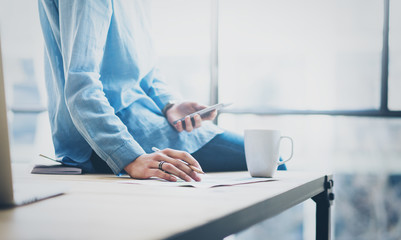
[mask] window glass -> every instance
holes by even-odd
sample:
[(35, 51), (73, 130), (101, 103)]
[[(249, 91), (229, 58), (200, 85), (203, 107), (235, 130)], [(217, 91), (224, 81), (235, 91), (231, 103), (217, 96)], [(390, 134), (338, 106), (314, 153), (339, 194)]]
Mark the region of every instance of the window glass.
[(38, 13), (37, 2), (29, 0), (24, 0), (20, 1), (0, 1), (0, 21), (4, 74), (6, 84), (7, 106), (14, 111), (9, 113), (9, 123), (11, 142), (11, 153), (13, 161), (32, 161), (38, 152), (48, 153), (39, 147), (39, 143), (47, 149), (52, 148), (52, 144), (48, 134), (44, 137), (45, 132), (44, 129), (48, 129), (48, 121), (46, 116), (44, 116), (44, 121), (38, 122), (41, 117), (36, 113), (31, 112), (45, 110), (46, 102), (47, 99), (44, 84), (43, 73), (44, 69), (43, 64), (43, 42)]
[(390, 19), (389, 42), (389, 108), (392, 110), (401, 110), (401, 47), (401, 14), (400, 16), (401, 8), (401, 1), (390, 1)]
[(194, 100), (205, 104), (209, 103), (210, 72), (210, 35), (211, 1), (197, 0), (172, 0), (168, 1), (162, 0), (152, 0), (152, 10), (151, 12), (154, 44), (159, 57), (159, 66), (164, 76), (165, 81), (185, 99)]
[(381, 52), (382, 46), (383, 1), (347, 0), (332, 1), (310, 0), (301, 1), (293, 0), (274, 1), (270, 0), (220, 0), (219, 50), (219, 95), (221, 101), (234, 102), (237, 108), (295, 109), (302, 110), (370, 109), (379, 107), (380, 99)]

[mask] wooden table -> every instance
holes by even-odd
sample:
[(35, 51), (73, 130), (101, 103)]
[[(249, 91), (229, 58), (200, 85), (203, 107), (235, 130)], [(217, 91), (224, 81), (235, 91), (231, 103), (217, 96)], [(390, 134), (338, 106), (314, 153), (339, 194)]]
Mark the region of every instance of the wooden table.
[[(333, 199), (331, 176), (323, 174), (285, 171), (277, 173), (274, 181), (225, 187), (210, 188), (206, 189), (183, 187), (163, 187), (121, 183), (121, 178), (111, 175), (45, 175), (19, 174), (15, 177), (21, 181), (27, 181), (44, 184), (66, 185), (69, 190), (64, 195), (16, 208), (0, 210), (0, 239), (186, 239), (221, 239), (229, 235), (245, 229), (263, 220), (278, 214), (287, 209), (310, 198), (316, 202), (316, 239), (330, 239), (330, 206)], [(248, 172), (231, 172), (229, 173), (215, 173), (230, 176), (248, 176)]]

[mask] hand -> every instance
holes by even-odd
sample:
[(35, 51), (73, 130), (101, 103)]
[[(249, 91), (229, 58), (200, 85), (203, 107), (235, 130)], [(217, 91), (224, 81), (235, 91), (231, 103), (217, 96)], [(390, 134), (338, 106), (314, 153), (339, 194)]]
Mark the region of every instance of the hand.
[[(152, 177), (156, 177), (170, 181), (177, 181), (176, 176), (183, 180), (188, 182), (192, 179), (196, 181), (201, 181), (201, 179), (196, 172), (191, 169), (185, 162), (196, 167), (201, 168), (199, 164), (189, 153), (172, 149), (167, 148), (150, 154), (144, 154), (135, 159), (134, 161), (127, 165), (124, 169), (132, 178), (141, 179), (146, 179)], [(159, 169), (159, 165), (161, 161), (166, 161), (162, 166), (163, 171)]]
[[(208, 106), (203, 105), (193, 102), (183, 102), (175, 104), (166, 112), (166, 116), (170, 124), (175, 127), (177, 131), (181, 132), (185, 130), (190, 133), (194, 128), (198, 128), (202, 125), (202, 120), (213, 120), (217, 115), (217, 111), (215, 110), (201, 117), (198, 113), (193, 118), (193, 120), (187, 115), (203, 109)], [(174, 121), (182, 118), (185, 117), (185, 129), (181, 121), (178, 121), (174, 126)]]

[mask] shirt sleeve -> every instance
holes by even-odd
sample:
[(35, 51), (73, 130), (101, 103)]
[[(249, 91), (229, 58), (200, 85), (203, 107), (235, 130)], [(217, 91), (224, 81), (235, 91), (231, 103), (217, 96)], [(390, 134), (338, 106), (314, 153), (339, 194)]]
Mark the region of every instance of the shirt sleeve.
[(162, 76), (160, 71), (158, 68), (154, 68), (156, 69), (153, 69), (150, 81), (147, 81), (148, 85), (147, 87), (146, 85), (147, 91), (147, 95), (155, 102), (158, 107), (159, 107), (161, 111), (167, 103), (172, 100), (176, 100), (177, 101), (182, 99), (182, 98), (177, 92), (172, 90), (162, 79)]
[(59, 0), (59, 18), (61, 42), (65, 80), (65, 87), (64, 91), (66, 104), (74, 124), (80, 133), (99, 156), (105, 161), (115, 174), (120, 173), (125, 166), (141, 155), (145, 153), (141, 146), (137, 143), (124, 124), (118, 117), (105, 95), (99, 73), (103, 57), (107, 36), (113, 10), (113, 2), (106, 0), (86, 1), (66, 0)]

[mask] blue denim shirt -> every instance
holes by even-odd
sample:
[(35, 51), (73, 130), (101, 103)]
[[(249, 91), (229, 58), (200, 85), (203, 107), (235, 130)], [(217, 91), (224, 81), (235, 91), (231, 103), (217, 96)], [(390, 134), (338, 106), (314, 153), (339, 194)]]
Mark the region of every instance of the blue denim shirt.
[(120, 173), (126, 165), (144, 153), (150, 153), (152, 145), (162, 149), (167, 147), (192, 153), (199, 149), (221, 131), (218, 127), (209, 122), (204, 122), (202, 127), (190, 132), (177, 132), (168, 122), (161, 112), (167, 101), (179, 98), (167, 88), (155, 66), (155, 59), (149, 32), (148, 15), (146, 4), (139, 1), (87, 0), (83, 1), (67, 0), (39, 0), (39, 14), (45, 42), (45, 74), (49, 104), (48, 108), (56, 157), (62, 160), (65, 164), (82, 167), (86, 171), (94, 171), (90, 158), (93, 151), (105, 161), (115, 174)]

